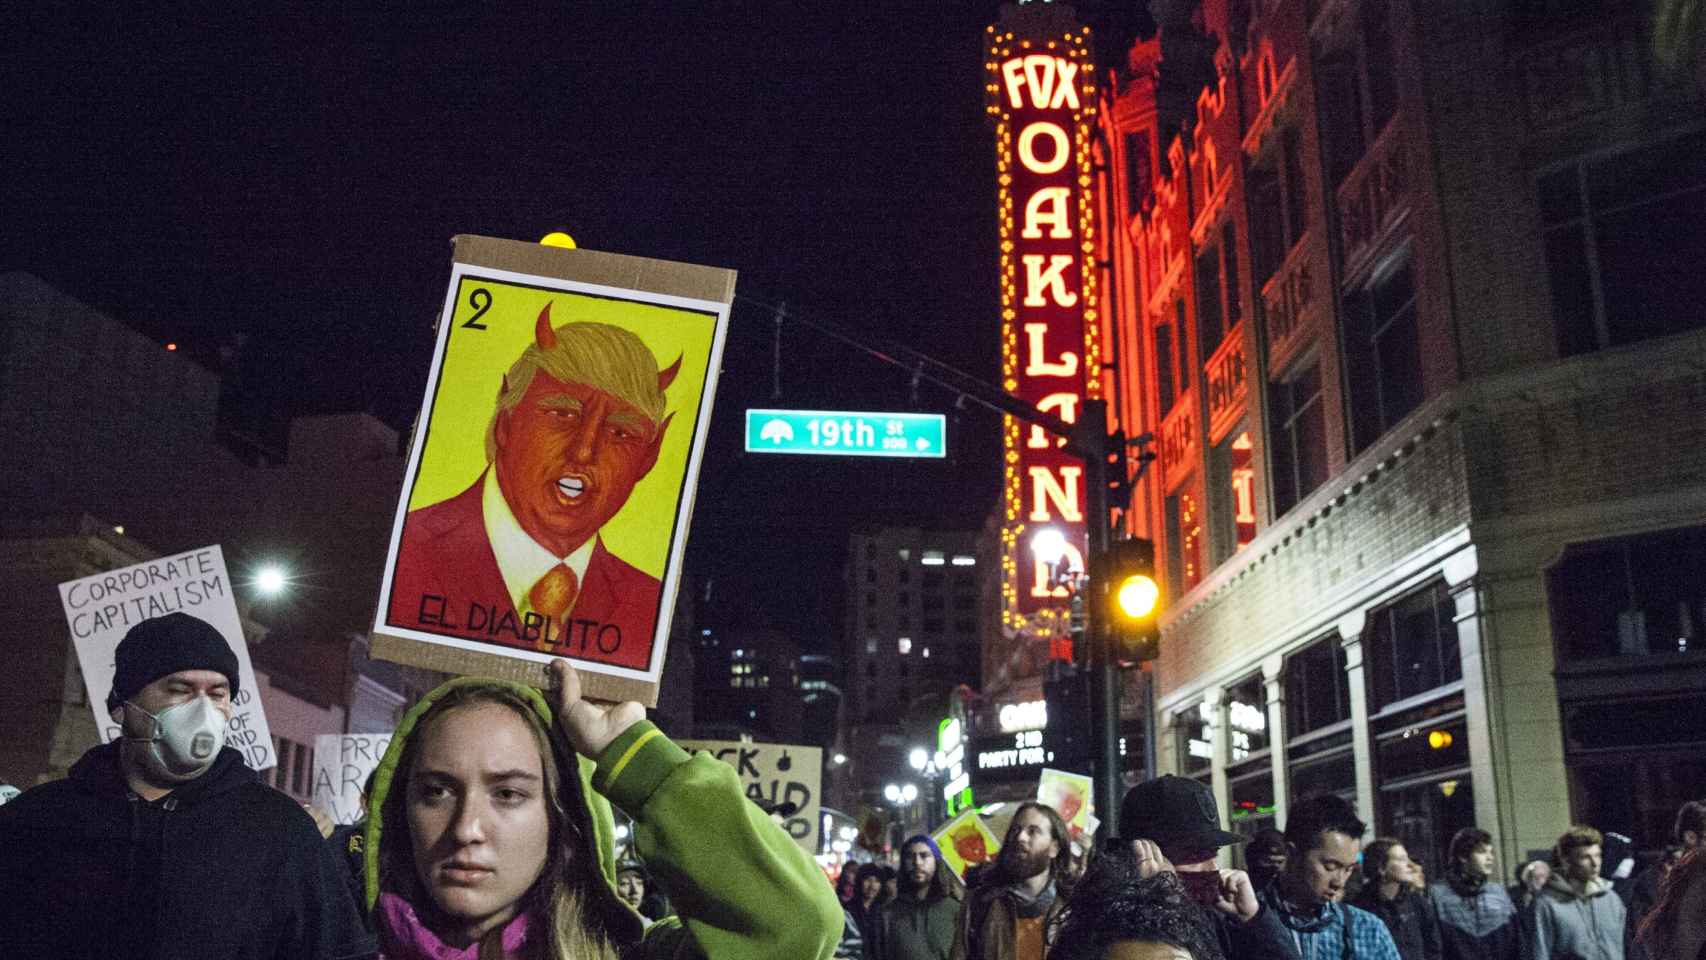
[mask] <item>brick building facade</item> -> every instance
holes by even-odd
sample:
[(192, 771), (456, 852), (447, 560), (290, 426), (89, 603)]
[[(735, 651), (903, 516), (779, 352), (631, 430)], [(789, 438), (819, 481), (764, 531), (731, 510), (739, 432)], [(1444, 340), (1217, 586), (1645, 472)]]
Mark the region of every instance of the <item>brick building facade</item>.
[(1506, 870), (1577, 821), (1627, 833), (1648, 849), (1662, 843), (1677, 804), (1706, 794), (1705, 734), (1677, 720), (1706, 708), (1706, 586), (1706, 313), (1699, 309), (1706, 188), (1701, 109), (1692, 85), (1653, 64), (1640, 5), (1531, 2), (1425, 5), (1403, 0), (1207, 0), (1153, 4), (1160, 33), (1135, 45), (1107, 88), (1100, 116), (1110, 404), (1128, 434), (1154, 431), (1160, 458), (1136, 492), (1125, 525), (1156, 540), (1168, 596), (1157, 672), (1161, 768), (1210, 782), (1236, 830), (1282, 822), (1290, 799), (1325, 791), (1353, 798), (1378, 833), (1399, 835), (1436, 876), (1452, 831), (1471, 822), (1493, 832)]

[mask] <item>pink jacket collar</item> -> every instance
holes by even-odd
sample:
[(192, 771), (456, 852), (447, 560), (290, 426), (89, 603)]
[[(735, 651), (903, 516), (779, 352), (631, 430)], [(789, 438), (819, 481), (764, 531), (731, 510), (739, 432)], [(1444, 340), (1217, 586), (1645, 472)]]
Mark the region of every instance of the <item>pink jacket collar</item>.
[[(393, 892), (381, 893), (378, 903), (379, 921), (389, 935), (381, 939), (393, 952), (384, 953), (385, 960), (478, 960), (479, 944), (460, 949), (446, 944), (421, 921), (413, 905)], [(529, 915), (524, 912), (512, 919), (501, 931), (501, 946), (505, 956), (517, 956), (527, 941), (529, 929)]]

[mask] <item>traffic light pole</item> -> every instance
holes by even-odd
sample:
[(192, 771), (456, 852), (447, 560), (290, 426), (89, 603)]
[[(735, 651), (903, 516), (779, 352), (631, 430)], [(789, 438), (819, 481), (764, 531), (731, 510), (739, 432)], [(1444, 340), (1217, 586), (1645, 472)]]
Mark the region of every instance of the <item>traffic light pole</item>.
[[(1119, 743), (1120, 686), (1117, 659), (1114, 655), (1112, 629), (1108, 616), (1111, 585), (1105, 567), (1110, 553), (1109, 466), (1109, 439), (1106, 400), (1086, 397), (1072, 442), (1085, 463), (1087, 534), (1086, 572), (1089, 595), (1084, 602), (1086, 647), (1084, 659), (1090, 670), (1090, 707), (1092, 732), (1095, 743), (1092, 774), (1093, 802), (1102, 826), (1101, 837), (1113, 836), (1119, 821), (1119, 805), (1123, 795)], [(1120, 450), (1120, 468), (1124, 469), (1124, 450)]]

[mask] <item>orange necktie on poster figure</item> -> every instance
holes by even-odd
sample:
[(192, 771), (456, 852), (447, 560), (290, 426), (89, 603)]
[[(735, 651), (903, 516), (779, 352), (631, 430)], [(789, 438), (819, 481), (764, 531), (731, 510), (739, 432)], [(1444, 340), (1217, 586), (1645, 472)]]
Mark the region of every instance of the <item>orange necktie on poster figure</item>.
[(550, 647), (548, 637), (561, 636), (562, 632), (563, 617), (574, 605), (580, 590), (578, 578), (570, 568), (563, 564), (559, 564), (546, 572), (529, 590), (528, 598), (533, 610), (541, 616), (546, 617), (554, 629), (550, 626), (541, 631), (538, 646), (543, 650)]

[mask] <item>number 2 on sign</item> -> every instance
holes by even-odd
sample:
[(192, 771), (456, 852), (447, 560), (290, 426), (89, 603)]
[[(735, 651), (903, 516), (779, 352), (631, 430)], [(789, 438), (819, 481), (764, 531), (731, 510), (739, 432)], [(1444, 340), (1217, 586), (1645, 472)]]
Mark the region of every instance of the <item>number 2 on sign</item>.
[(476, 288), (470, 294), (468, 299), (469, 305), (475, 308), (476, 312), (460, 326), (466, 328), (484, 330), (489, 329), (485, 324), (478, 322), (490, 309), (493, 299), (492, 294), (485, 288)]

